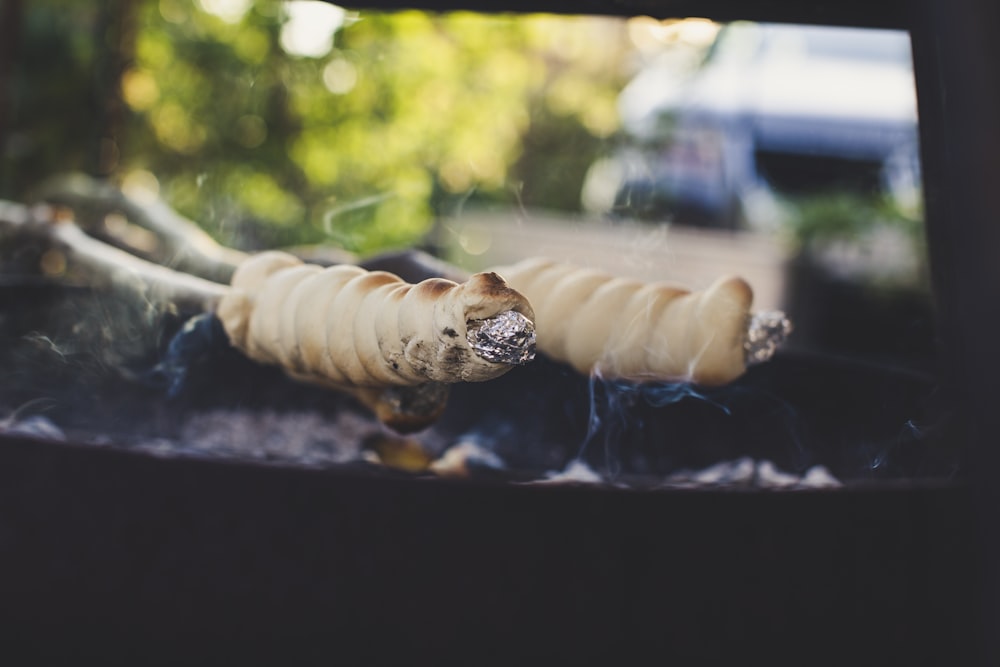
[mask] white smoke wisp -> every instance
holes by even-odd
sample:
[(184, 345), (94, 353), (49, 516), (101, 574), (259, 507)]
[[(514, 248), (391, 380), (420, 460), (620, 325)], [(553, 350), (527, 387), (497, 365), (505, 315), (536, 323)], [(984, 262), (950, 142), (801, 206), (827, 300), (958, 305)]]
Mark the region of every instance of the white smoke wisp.
[(40, 414), (28, 414), (34, 412), (42, 412), (54, 407), (55, 401), (46, 397), (40, 397), (28, 401), (13, 409), (8, 416), (0, 419), (0, 434), (25, 436), (47, 440), (62, 441), (66, 439), (65, 433), (50, 419)]
[(714, 332), (712, 335), (707, 337), (707, 338), (698, 351), (689, 357), (687, 365), (687, 372), (686, 379), (690, 380), (695, 377), (698, 367), (707, 351), (711, 347), (716, 335)]
[(33, 331), (23, 336), (24, 340), (45, 351), (52, 354), (62, 363), (68, 363), (68, 354), (64, 349), (62, 345), (58, 344), (47, 335), (37, 331)]
[[(605, 378), (601, 370), (601, 366), (597, 364), (588, 379), (587, 429), (574, 460), (587, 461), (593, 446), (602, 446), (602, 464), (599, 470), (607, 481), (616, 481), (626, 468), (621, 455), (622, 445), (643, 429), (643, 414), (652, 409), (656, 410), (688, 400), (698, 401), (718, 410), (720, 418), (726, 418), (731, 414), (729, 406), (689, 382), (684, 381), (670, 382), (653, 380), (641, 381)], [(661, 443), (661, 447), (669, 447), (671, 443)]]

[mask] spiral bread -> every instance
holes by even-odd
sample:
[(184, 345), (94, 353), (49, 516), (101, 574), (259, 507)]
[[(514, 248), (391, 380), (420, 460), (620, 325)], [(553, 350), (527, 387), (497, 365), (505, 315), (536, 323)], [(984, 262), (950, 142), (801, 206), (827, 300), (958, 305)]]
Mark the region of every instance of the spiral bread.
[[(239, 266), (232, 280), (232, 290), (221, 299), (216, 311), (233, 345), (258, 362), (280, 365), (295, 378), (336, 386), (376, 388), (489, 380), (530, 358), (530, 353), (514, 362), (494, 361), (481, 355), (468, 341), (474, 325), (513, 311), (529, 325), (534, 313), (526, 299), (508, 286), (494, 273), (480, 273), (461, 284), (442, 279), (429, 279), (413, 285), (386, 271), (370, 271), (347, 265), (328, 267), (306, 264), (289, 254), (271, 251), (254, 256)], [(533, 332), (530, 341), (521, 341), (533, 351)]]
[(328, 267), (307, 264), (287, 253), (268, 251), (249, 258), (234, 273), (229, 291), (220, 298), (215, 312), (233, 346), (255, 361), (279, 366), (292, 378), (334, 388), (354, 396), (380, 420), (400, 432), (416, 431), (432, 423), (444, 410), (450, 383), (484, 381), (498, 376), (534, 357), (535, 341), (531, 307), (525, 299), (492, 273), (475, 274), (462, 284), (435, 278), (411, 285), (394, 274), (347, 265)]
[(741, 375), (746, 367), (744, 343), (753, 295), (750, 286), (739, 277), (721, 278), (704, 291), (692, 291), (663, 283), (647, 283), (637, 280), (615, 277), (597, 271), (543, 259), (527, 259), (515, 265), (494, 269), (515, 289), (527, 297), (534, 308), (538, 350), (550, 357), (569, 364), (582, 373), (599, 373), (602, 377), (638, 380), (685, 380), (707, 385), (726, 384)]

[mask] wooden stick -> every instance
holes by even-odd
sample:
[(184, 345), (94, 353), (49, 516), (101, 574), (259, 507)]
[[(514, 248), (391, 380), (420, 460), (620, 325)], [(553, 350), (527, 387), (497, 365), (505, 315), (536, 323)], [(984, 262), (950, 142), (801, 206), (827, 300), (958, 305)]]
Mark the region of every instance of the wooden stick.
[(60, 217), (54, 208), (43, 206), (29, 207), (9, 202), (0, 202), (0, 233), (8, 247), (32, 248), (33, 252), (18, 252), (19, 261), (6, 262), (6, 270), (14, 269), (22, 274), (40, 276), (54, 282), (113, 290), (139, 296), (154, 303), (168, 305), (181, 312), (192, 313), (211, 311), (229, 288), (225, 285), (164, 267), (142, 259), (90, 237), (70, 219)]
[[(158, 312), (172, 311), (185, 316), (214, 311), (222, 297), (231, 290), (228, 286), (152, 263), (88, 236), (72, 219), (58, 214), (58, 210), (48, 206), (30, 207), (0, 200), (0, 247), (3, 251), (2, 271), (9, 275), (39, 277), (57, 284), (84, 286), (107, 291), (121, 301), (153, 306)], [(379, 388), (361, 387), (344, 387), (339, 390), (349, 394), (373, 412), (380, 421), (401, 432), (410, 432), (426, 427), (440, 416), (447, 401), (448, 387), (434, 382), (416, 386)], [(159, 340), (157, 335), (149, 335), (148, 340)]]
[[(73, 174), (53, 179), (40, 189), (38, 198), (47, 203), (68, 207), (74, 211), (76, 220), (88, 233), (149, 261), (215, 282), (227, 284), (236, 267), (246, 259), (247, 254), (220, 244), (194, 222), (182, 216), (161, 200), (154, 197), (140, 199), (128, 195), (107, 183), (79, 174)], [(150, 233), (137, 242), (109, 225), (109, 216), (117, 212), (128, 222)]]

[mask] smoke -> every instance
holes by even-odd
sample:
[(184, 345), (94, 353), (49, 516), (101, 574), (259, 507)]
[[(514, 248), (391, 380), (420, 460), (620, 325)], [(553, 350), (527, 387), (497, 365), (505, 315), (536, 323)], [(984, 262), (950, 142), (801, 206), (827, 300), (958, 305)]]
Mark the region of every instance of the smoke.
[(688, 382), (645, 381), (639, 382), (604, 378), (599, 371), (587, 378), (586, 391), (585, 432), (573, 459), (590, 465), (605, 481), (644, 485), (655, 484), (681, 471), (705, 469), (720, 462), (749, 458), (766, 462), (791, 475), (799, 475), (823, 460), (822, 446), (812, 450), (806, 445), (801, 416), (796, 406), (760, 382), (757, 372), (725, 387), (704, 387)]
[(170, 341), (159, 363), (148, 373), (144, 374), (143, 380), (152, 386), (164, 388), (168, 397), (175, 398), (180, 395), (185, 388), (187, 378), (192, 367), (198, 364), (214, 354), (221, 354), (231, 345), (219, 319), (213, 313), (203, 313), (187, 321)]
[[(922, 425), (914, 419), (908, 419), (900, 426), (896, 436), (886, 442), (863, 442), (862, 449), (868, 457), (868, 471), (871, 477), (890, 475), (897, 469), (904, 469), (915, 475), (923, 475), (934, 468), (927, 463), (934, 457), (942, 455), (934, 445), (936, 427)], [(956, 469), (953, 464), (952, 473)]]
[(331, 206), (322, 213), (322, 227), (325, 234), (335, 246), (345, 248), (354, 248), (357, 244), (356, 236), (358, 226), (365, 223), (374, 208), (385, 202), (398, 196), (395, 192), (388, 192), (371, 195)]
[(37, 331), (33, 331), (24, 335), (22, 339), (28, 344), (38, 349), (50, 354), (61, 363), (69, 363), (68, 355), (59, 344), (52, 340), (49, 336)]
[(42, 412), (52, 408), (54, 403), (51, 399), (42, 397), (27, 401), (16, 408), (6, 417), (0, 419), (0, 433), (7, 435), (21, 435), (52, 440), (65, 440), (65, 434), (48, 418), (40, 414), (30, 414), (34, 412)]
[(588, 379), (588, 410), (587, 430), (576, 459), (582, 461), (587, 459), (588, 450), (596, 446), (601, 448), (602, 458), (598, 467), (611, 479), (618, 477), (623, 467), (621, 448), (622, 444), (643, 430), (648, 419), (648, 408), (662, 408), (688, 400), (701, 401), (717, 410), (724, 416), (730, 415), (730, 409), (723, 403), (702, 393), (691, 384), (684, 382), (653, 382), (641, 383), (605, 379), (596, 368)]

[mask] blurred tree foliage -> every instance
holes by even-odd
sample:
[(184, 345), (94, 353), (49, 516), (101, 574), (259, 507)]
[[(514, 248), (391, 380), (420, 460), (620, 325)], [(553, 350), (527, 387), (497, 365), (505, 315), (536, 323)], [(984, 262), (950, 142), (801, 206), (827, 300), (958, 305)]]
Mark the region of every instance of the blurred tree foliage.
[(838, 241), (862, 239), (874, 227), (889, 227), (897, 230), (916, 245), (922, 243), (924, 233), (922, 207), (909, 212), (890, 197), (881, 193), (859, 193), (845, 190), (786, 199), (785, 204), (788, 209), (788, 230), (799, 245), (806, 246)]
[[(169, 202), (227, 243), (248, 247), (313, 242), (333, 243), (361, 252), (420, 242), (437, 216), (467, 201), (514, 202), (530, 207), (578, 209), (583, 171), (618, 125), (614, 99), (628, 73), (624, 24), (601, 18), (342, 11), (328, 47), (304, 56), (289, 46), (288, 26), (304, 3), (273, 0), (122, 0), (106, 3), (69, 0), (33, 0), (26, 5), (13, 129), (21, 148), (5, 156), (4, 196), (20, 195), (42, 177), (71, 168), (123, 180), (145, 176)], [(98, 84), (109, 76), (118, 80), (117, 88)]]
[(930, 289), (922, 209), (907, 210), (886, 194), (833, 191), (828, 193), (789, 198), (784, 201), (786, 219), (785, 230), (798, 250), (798, 263), (815, 264), (814, 269), (818, 268), (841, 279), (855, 282), (870, 290), (901, 290), (925, 293)]
[(4, 17), (20, 17), (20, 30), (3, 24), (4, 58), (13, 59), (1, 69), (5, 80), (0, 80), (0, 102), (3, 106), (3, 123), (0, 127), (0, 196), (18, 198), (40, 179), (54, 171), (81, 170), (97, 173), (101, 136), (108, 124), (107, 109), (101, 102), (109, 93), (108, 83), (99, 73), (108, 69), (105, 42), (112, 14), (120, 15), (118, 3), (82, 3), (71, 0), (46, 0), (29, 4), (19, 0), (6, 0)]

